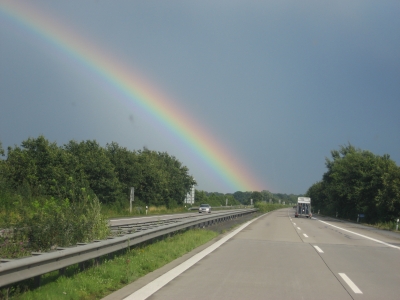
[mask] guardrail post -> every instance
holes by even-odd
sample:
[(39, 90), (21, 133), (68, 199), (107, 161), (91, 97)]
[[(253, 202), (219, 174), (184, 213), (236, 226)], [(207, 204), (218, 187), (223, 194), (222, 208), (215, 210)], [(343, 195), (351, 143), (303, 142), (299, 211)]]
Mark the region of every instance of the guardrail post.
[(40, 287), (41, 279), (41, 275), (37, 275), (39, 276), (35, 276), (34, 279), (34, 283), (35, 287)]

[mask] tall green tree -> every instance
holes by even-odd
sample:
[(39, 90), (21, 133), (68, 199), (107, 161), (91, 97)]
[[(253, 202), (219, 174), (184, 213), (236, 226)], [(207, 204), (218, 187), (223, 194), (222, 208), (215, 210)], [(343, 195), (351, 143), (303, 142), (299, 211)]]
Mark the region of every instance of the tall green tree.
[(106, 150), (99, 145), (95, 140), (87, 140), (79, 143), (75, 141), (71, 141), (67, 144), (63, 146), (66, 152), (74, 156), (78, 163), (79, 167), (84, 173), (89, 183), (90, 188), (96, 195), (102, 203), (113, 203), (121, 197), (121, 188), (114, 166), (111, 162), (109, 157), (106, 152)]
[(340, 217), (352, 219), (356, 219), (359, 213), (365, 214), (367, 221), (374, 222), (387, 219), (399, 214), (398, 205), (398, 167), (392, 159), (387, 155), (379, 156), (367, 151), (355, 148), (352, 144), (340, 147), (340, 149), (331, 151), (332, 159), (326, 158), (327, 173), (324, 173), (322, 181), (315, 184), (307, 190), (307, 195), (311, 197), (314, 208), (319, 208), (324, 212), (330, 214), (338, 213)]
[(2, 143), (0, 140), (0, 154), (1, 156), (5, 156), (5, 152), (3, 146), (2, 147)]
[(253, 200), (253, 204), (255, 204), (257, 202), (261, 202), (263, 199), (261, 192), (255, 191), (254, 190), (251, 194), (251, 199)]
[(67, 153), (58, 147), (56, 143), (51, 143), (41, 135), (37, 138), (29, 138), (21, 143), (21, 147), (15, 146), (13, 148), (9, 147), (6, 161), (5, 174), (9, 182), (14, 189), (17, 189), (24, 186), (30, 190), (33, 195), (52, 195), (61, 198), (66, 198), (71, 197), (74, 192), (74, 184), (79, 181), (79, 187), (84, 186), (86, 183), (84, 174), (80, 171), (77, 162), (73, 156)]

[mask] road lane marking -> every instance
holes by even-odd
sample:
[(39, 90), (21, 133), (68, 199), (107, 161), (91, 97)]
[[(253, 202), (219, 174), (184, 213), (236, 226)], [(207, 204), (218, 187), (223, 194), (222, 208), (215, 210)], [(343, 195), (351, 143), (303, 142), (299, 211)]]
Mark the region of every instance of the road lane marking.
[(359, 294), (363, 294), (362, 292), (354, 283), (345, 273), (338, 273), (342, 278), (348, 285), (353, 291), (354, 293)]
[(319, 247), (315, 245), (313, 247), (320, 253), (324, 253), (324, 251)]
[(296, 225), (296, 223), (292, 223), (295, 225)]
[(301, 228), (299, 227), (296, 228), (299, 230), (301, 230)]
[(307, 238), (308, 238), (307, 234), (302, 234)]
[(348, 230), (345, 229), (331, 224), (327, 222), (319, 220), (321, 222), (328, 225), (341, 230), (354, 234), (358, 236), (363, 237), (370, 240), (375, 241), (375, 242), (383, 244), (389, 247), (395, 248), (400, 250), (400, 247), (396, 246), (390, 244), (373, 238)]
[(142, 300), (146, 299), (181, 274), (213, 251), (218, 248), (223, 244), (250, 224), (259, 218), (266, 214), (261, 215), (261, 216), (251, 220), (241, 226), (234, 231), (229, 234), (215, 243), (190, 258), (181, 264), (162, 275), (133, 293), (125, 298), (123, 300)]

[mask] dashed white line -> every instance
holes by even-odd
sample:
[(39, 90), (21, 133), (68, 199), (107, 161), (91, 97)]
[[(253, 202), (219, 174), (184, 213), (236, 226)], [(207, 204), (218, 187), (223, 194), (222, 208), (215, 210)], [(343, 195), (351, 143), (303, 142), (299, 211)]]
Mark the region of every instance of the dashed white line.
[(301, 228), (299, 227), (296, 228), (299, 230), (301, 230)]
[(319, 247), (315, 245), (313, 247), (320, 253), (324, 253), (324, 251)]
[(302, 234), (307, 238), (308, 238), (307, 234)]
[(345, 273), (338, 273), (342, 278), (348, 285), (353, 291), (354, 293), (359, 294), (363, 294), (362, 292), (354, 283)]
[(296, 223), (292, 223), (295, 225), (296, 225)]

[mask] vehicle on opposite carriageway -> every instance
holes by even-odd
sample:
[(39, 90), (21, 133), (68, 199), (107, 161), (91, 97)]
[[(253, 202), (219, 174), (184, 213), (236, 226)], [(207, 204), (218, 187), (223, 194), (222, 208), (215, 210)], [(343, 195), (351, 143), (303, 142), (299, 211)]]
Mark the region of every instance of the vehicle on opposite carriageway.
[(199, 213), (206, 212), (211, 213), (211, 206), (208, 204), (201, 204), (199, 207)]

